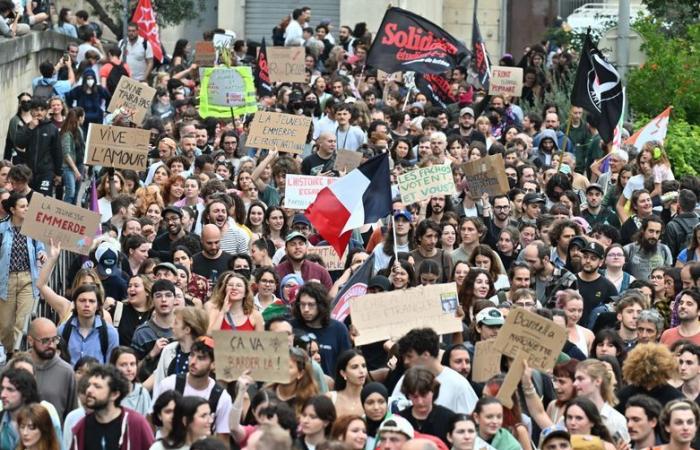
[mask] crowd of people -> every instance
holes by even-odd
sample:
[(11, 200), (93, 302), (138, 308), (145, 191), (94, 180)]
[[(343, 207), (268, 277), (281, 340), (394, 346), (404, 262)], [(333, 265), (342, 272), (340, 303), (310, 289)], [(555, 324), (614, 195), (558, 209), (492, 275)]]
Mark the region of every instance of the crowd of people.
[[(576, 107), (563, 111), (541, 99), (572, 75), (573, 52), (549, 44), (531, 46), (519, 62), (505, 54), (500, 64), (524, 67), (523, 97), (487, 96), (462, 65), (446, 73), (453, 101), (445, 108), (430, 103), (426, 94), (410, 88), (399, 75), (385, 77), (364, 62), (373, 37), (364, 24), (340, 27), (336, 35), (328, 19), (311, 28), (312, 12), (307, 6), (294, 11), (273, 30), (273, 44), (306, 47), (306, 82), (273, 84), (273, 96), (258, 96), (259, 109), (308, 116), (313, 120), (302, 155), (246, 147), (252, 115), (223, 120), (198, 116), (199, 80), (191, 43), (180, 39), (167, 63), (154, 61), (152, 45), (139, 36), (137, 24), (129, 24), (126, 38), (113, 46), (100, 43), (97, 26), (84, 14), (61, 13), (57, 30), (79, 37), (59, 61), (45, 61), (31, 88), (17, 95), (17, 114), (11, 119), (0, 175), (0, 337), (6, 362), (0, 376), (0, 450), (164, 449), (383, 450), (413, 449), (495, 450), (640, 449), (686, 450), (697, 447), (700, 389), (700, 178), (675, 175), (662, 141), (616, 147), (600, 139), (595, 118)], [(310, 249), (327, 244), (303, 212), (284, 206), (287, 175), (341, 176), (334, 163), (338, 149), (360, 152), (364, 160), (383, 153), (390, 154), (393, 210), (389, 218), (354, 230), (342, 270), (327, 270), (327, 262)], [(439, 283), (456, 283), (463, 331), (441, 337), (431, 328), (417, 328), (396, 339), (358, 346), (351, 316), (337, 321), (331, 314), (334, 298), (372, 255), (368, 295)], [(497, 337), (509, 313), (520, 307), (565, 328), (567, 339), (551, 371), (538, 371), (525, 364), (510, 403), (497, 397), (514, 360), (503, 356), (500, 373), (485, 381), (473, 379), (476, 343)], [(150, 162), (145, 172), (84, 166), (88, 124), (132, 125), (128, 111), (106, 112), (105, 108), (122, 74), (156, 88), (151, 111), (140, 128), (150, 130)], [(289, 337), (288, 382), (257, 383), (248, 371), (229, 384), (217, 379), (212, 331), (275, 331)], [(40, 242), (21, 232), (34, 191), (100, 212), (103, 234), (94, 240), (89, 256), (65, 255), (61, 242)], [(437, 164), (450, 165), (456, 192), (411, 204), (403, 203), (396, 181), (402, 173)], [(509, 188), (503, 195), (473, 197), (461, 165), (497, 153), (503, 156)], [(28, 20), (16, 18), (14, 2), (0, 0), (0, 10), (13, 35), (41, 17), (27, 1)], [(234, 64), (254, 65), (255, 43), (238, 40), (233, 43)], [(51, 282), (56, 269), (66, 274), (66, 286)], [(90, 203), (89, 179), (96, 179), (96, 204)], [(46, 318), (35, 315), (38, 299), (47, 304)]]

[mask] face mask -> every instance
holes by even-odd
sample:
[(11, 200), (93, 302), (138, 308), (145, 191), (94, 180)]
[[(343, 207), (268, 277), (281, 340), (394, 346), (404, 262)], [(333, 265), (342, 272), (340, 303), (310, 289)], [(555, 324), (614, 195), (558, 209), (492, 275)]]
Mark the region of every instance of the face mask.
[(304, 102), (306, 108), (310, 108), (312, 109), (316, 107), (317, 102), (313, 100), (306, 100), (305, 103)]
[(93, 79), (88, 79), (87, 78), (86, 83), (88, 87), (93, 87), (95, 84), (95, 80)]
[(234, 271), (247, 279), (249, 279), (251, 274), (251, 270), (249, 269), (244, 269), (240, 268), (242, 269), (237, 269)]
[(25, 112), (29, 111), (30, 109), (30, 102), (28, 101), (21, 101), (20, 104), (20, 109)]

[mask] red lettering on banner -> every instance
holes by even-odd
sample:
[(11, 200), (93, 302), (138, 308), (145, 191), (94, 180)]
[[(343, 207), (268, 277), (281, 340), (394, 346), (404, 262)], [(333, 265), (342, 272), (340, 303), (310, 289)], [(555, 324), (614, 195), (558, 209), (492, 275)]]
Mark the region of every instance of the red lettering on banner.
[(382, 44), (394, 46), (398, 48), (416, 51), (425, 52), (443, 51), (451, 55), (457, 54), (457, 48), (452, 44), (443, 39), (438, 38), (431, 32), (424, 34), (424, 29), (411, 26), (408, 27), (408, 31), (398, 30), (398, 24), (394, 23), (386, 23), (384, 30), (385, 35), (382, 39)]

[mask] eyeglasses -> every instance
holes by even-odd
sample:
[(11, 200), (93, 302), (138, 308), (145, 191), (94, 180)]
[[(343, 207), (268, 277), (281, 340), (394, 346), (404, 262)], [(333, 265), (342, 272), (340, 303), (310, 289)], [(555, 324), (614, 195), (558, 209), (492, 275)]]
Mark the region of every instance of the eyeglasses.
[(504, 206), (494, 206), (494, 209), (499, 210), (505, 210), (510, 209), (510, 205), (506, 205)]
[(265, 279), (261, 279), (259, 282), (262, 284), (275, 284), (275, 280)]
[(52, 336), (54, 337), (38, 338), (33, 339), (38, 342), (42, 345), (45, 346), (53, 343), (54, 344), (58, 344), (62, 341), (60, 336)]

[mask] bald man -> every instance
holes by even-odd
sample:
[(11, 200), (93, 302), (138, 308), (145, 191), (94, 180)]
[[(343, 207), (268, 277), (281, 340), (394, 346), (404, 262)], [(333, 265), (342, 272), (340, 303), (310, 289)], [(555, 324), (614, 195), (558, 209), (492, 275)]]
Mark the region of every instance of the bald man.
[(228, 270), (229, 263), (233, 256), (221, 249), (221, 233), (218, 227), (214, 224), (207, 224), (202, 227), (201, 239), (202, 251), (193, 256), (193, 266), (192, 270), (196, 273), (208, 279), (214, 284), (218, 275)]
[(322, 132), (319, 136), (316, 143), (316, 152), (303, 159), (301, 166), (301, 173), (305, 175), (322, 176), (339, 176), (333, 169), (335, 163), (336, 149), (336, 137), (334, 133), (326, 132)]
[(73, 368), (59, 356), (58, 347), (60, 340), (55, 323), (45, 318), (38, 318), (30, 323), (28, 338), (28, 344), (31, 349), (30, 353), (35, 365), (35, 375), (41, 400), (44, 400), (54, 405), (62, 421), (68, 413), (77, 407), (76, 396), (76, 386)]

